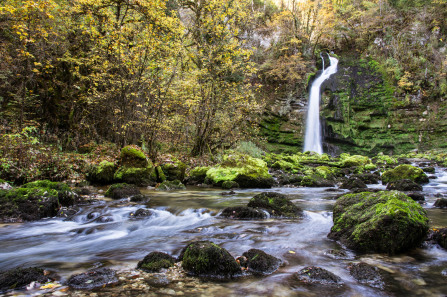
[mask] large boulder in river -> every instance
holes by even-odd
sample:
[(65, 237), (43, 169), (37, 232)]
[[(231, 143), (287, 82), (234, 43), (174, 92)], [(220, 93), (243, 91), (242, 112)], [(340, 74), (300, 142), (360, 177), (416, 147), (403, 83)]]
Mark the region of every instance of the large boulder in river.
[(32, 221), (47, 217), (52, 217), (57, 215), (58, 211), (61, 206), (69, 206), (73, 205), (77, 196), (65, 183), (53, 182), (45, 180), (24, 184), (21, 188), (16, 188), (9, 190), (0, 190), (0, 221), (7, 222), (11, 222)]
[(177, 180), (183, 181), (185, 178), (186, 164), (176, 159), (172, 159), (171, 162), (161, 165), (161, 168), (166, 179), (170, 181)]
[(404, 179), (409, 179), (419, 184), (424, 183), (428, 183), (429, 179), (422, 169), (407, 164), (403, 164), (398, 166), (393, 169), (386, 171), (382, 174), (382, 183), (385, 184), (396, 181)]
[(343, 284), (343, 282), (340, 277), (337, 276), (331, 272), (325, 269), (318, 267), (312, 266), (308, 266), (295, 273), (291, 276), (296, 280), (301, 282), (305, 284), (317, 284), (333, 286), (339, 286)]
[(6, 271), (0, 273), (0, 293), (6, 291), (10, 289), (21, 289), (23, 288), (32, 282), (37, 282), (44, 283), (48, 281), (48, 277), (45, 274), (43, 269), (35, 267), (29, 267), (27, 268), (17, 268)]
[(237, 154), (232, 154), (224, 156), (222, 163), (207, 170), (206, 175), (206, 181), (215, 185), (221, 186), (224, 181), (234, 181), (242, 188), (272, 188), (274, 181), (268, 170), (267, 163), (262, 160), (247, 155)]
[(267, 192), (263, 192), (265, 193), (258, 194), (251, 198), (247, 206), (254, 208), (259, 208), (264, 209), (274, 216), (295, 217), (303, 216), (303, 211), (291, 202), (285, 195), (279, 193)]
[(168, 254), (161, 252), (152, 252), (145, 256), (145, 257), (142, 261), (138, 262), (137, 268), (144, 270), (148, 272), (159, 272), (161, 269), (166, 268), (172, 267), (176, 261), (176, 259)]
[(263, 219), (267, 218), (267, 214), (262, 209), (243, 206), (237, 206), (235, 207), (229, 207), (224, 209), (220, 215), (222, 217), (234, 219), (248, 220), (252, 219)]
[(399, 180), (393, 181), (388, 183), (386, 189), (389, 190), (408, 191), (422, 191), (423, 187), (417, 183), (409, 179), (401, 179), (403, 180)]
[(178, 259), (182, 262), (182, 267), (188, 274), (203, 277), (216, 278), (221, 279), (230, 278), (241, 273), (241, 267), (228, 251), (210, 241), (197, 241), (189, 244), (183, 249)]
[(347, 189), (351, 190), (356, 189), (366, 189), (367, 187), (367, 186), (360, 178), (356, 177), (351, 177), (343, 182), (340, 186), (340, 189)]
[(120, 157), (120, 166), (114, 174), (114, 180), (130, 184), (135, 184), (139, 186), (143, 186), (152, 185), (156, 184), (157, 176), (154, 167), (152, 163), (146, 156), (142, 150), (136, 146), (126, 146), (121, 150)]
[(400, 252), (416, 247), (423, 241), (428, 231), (428, 219), (425, 210), (417, 203), (403, 193), (396, 191), (380, 191), (375, 193), (365, 192), (353, 194), (347, 194), (338, 199), (334, 207), (333, 214), (333, 218), (334, 224), (328, 237), (332, 239), (339, 240), (349, 248), (357, 251), (366, 252), (382, 252), (390, 254), (394, 254)]

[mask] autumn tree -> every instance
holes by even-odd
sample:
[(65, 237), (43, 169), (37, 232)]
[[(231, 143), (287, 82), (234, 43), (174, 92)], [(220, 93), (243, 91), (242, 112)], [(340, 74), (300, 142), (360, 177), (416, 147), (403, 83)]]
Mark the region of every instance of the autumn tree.
[(250, 61), (251, 50), (243, 47), (241, 28), (249, 17), (249, 9), (250, 1), (241, 0), (237, 1), (233, 0), (228, 1), (218, 0), (203, 1), (197, 0), (190, 1), (182, 0), (180, 5), (188, 11), (185, 21), (186, 32), (184, 48), (186, 52), (184, 89), (182, 93), (188, 118), (190, 119), (192, 135), (192, 155), (200, 155), (205, 152), (212, 151), (219, 147), (231, 145), (241, 136), (248, 132), (248, 128), (254, 120), (253, 113), (258, 107), (252, 95), (250, 79), (254, 72), (253, 65)]

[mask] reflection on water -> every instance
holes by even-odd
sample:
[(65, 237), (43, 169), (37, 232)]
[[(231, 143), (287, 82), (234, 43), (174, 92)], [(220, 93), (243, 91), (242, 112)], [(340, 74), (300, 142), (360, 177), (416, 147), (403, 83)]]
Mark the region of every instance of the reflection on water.
[[(0, 226), (0, 264), (2, 270), (20, 266), (41, 266), (55, 269), (65, 278), (74, 272), (94, 267), (100, 263), (118, 268), (131, 268), (150, 251), (162, 251), (175, 255), (191, 240), (211, 240), (227, 249), (233, 256), (237, 256), (251, 248), (257, 248), (284, 260), (287, 264), (273, 275), (261, 278), (248, 278), (222, 284), (226, 291), (236, 295), (269, 295), (273, 296), (290, 295), (335, 295), (334, 291), (314, 293), (309, 289), (291, 286), (288, 282), (291, 274), (306, 266), (313, 265), (322, 267), (341, 277), (345, 283), (342, 296), (368, 296), (409, 295), (420, 296), (445, 294), (445, 277), (441, 272), (447, 268), (447, 252), (435, 246), (430, 246), (393, 257), (382, 255), (358, 255), (349, 251), (344, 259), (330, 257), (327, 252), (332, 249), (339, 250), (344, 248), (326, 237), (332, 225), (332, 209), (335, 199), (343, 190), (333, 192), (323, 188), (279, 188), (267, 190), (286, 194), (293, 202), (304, 210), (305, 216), (301, 220), (269, 219), (261, 221), (239, 221), (218, 218), (217, 214), (226, 206), (246, 205), (249, 199), (264, 190), (238, 190), (234, 195), (222, 196), (222, 191), (215, 189), (191, 188), (185, 191), (171, 192), (142, 191), (151, 198), (146, 204), (136, 205), (121, 201), (109, 201), (83, 207), (72, 220), (50, 219), (32, 223)], [(351, 261), (359, 261), (359, 259), (389, 271), (392, 279), (386, 293), (357, 283), (349, 274), (347, 267)], [(427, 201), (425, 205), (433, 226), (447, 226), (446, 211), (431, 208), (438, 194), (447, 190), (447, 174), (440, 173), (439, 178), (424, 187)], [(152, 209), (152, 215), (144, 218), (136, 218), (130, 215), (140, 208)], [(384, 186), (374, 185), (378, 189)]]

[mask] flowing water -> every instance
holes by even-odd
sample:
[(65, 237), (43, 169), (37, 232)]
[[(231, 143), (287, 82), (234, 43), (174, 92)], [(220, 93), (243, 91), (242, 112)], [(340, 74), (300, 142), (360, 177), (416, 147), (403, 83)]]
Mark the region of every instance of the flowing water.
[[(268, 190), (283, 193), (306, 212), (304, 218), (299, 220), (273, 219), (249, 221), (242, 221), (218, 218), (217, 214), (227, 206), (245, 205), (252, 196), (262, 191), (257, 189), (239, 190), (232, 196), (222, 196), (219, 189), (189, 188), (185, 191), (161, 192), (143, 189), (150, 199), (145, 205), (99, 198), (97, 203), (85, 206), (72, 220), (53, 218), (30, 223), (4, 225), (0, 227), (0, 268), (4, 270), (20, 266), (39, 266), (54, 270), (66, 280), (72, 273), (78, 273), (95, 267), (106, 266), (120, 270), (134, 268), (139, 260), (151, 251), (163, 251), (177, 256), (185, 245), (191, 240), (210, 240), (224, 247), (235, 257), (252, 248), (258, 248), (285, 261), (285, 265), (272, 275), (265, 277), (245, 277), (225, 283), (217, 283), (219, 293), (214, 296), (318, 296), (446, 296), (447, 252), (435, 245), (429, 245), (402, 255), (390, 256), (379, 254), (360, 255), (349, 251), (341, 258), (331, 256), (329, 250), (344, 250), (339, 244), (326, 238), (332, 225), (332, 209), (335, 202), (334, 197), (344, 191), (330, 192), (325, 188), (276, 188)], [(290, 281), (292, 274), (309, 265), (322, 267), (341, 277), (346, 284), (340, 289), (309, 288)], [(390, 272), (390, 285), (384, 290), (375, 289), (358, 283), (349, 274), (347, 267), (350, 262), (360, 260), (380, 267)], [(424, 186), (427, 201), (425, 205), (433, 226), (447, 226), (447, 211), (432, 208), (437, 193), (444, 193), (447, 189), (447, 172), (438, 172), (439, 178)], [(140, 208), (147, 208), (153, 210), (153, 215), (143, 219), (135, 219), (130, 214)], [(374, 188), (384, 188), (380, 184)]]
[(327, 79), (333, 74), (337, 72), (338, 59), (329, 56), (330, 66), (326, 69), (324, 69), (324, 60), (322, 57), (323, 63), (323, 70), (321, 74), (316, 78), (312, 84), (309, 96), (308, 108), (306, 124), (306, 128), (304, 144), (304, 151), (312, 151), (321, 154), (323, 153), (322, 144), (321, 128), (319, 114), (320, 109), (321, 87), (322, 83)]

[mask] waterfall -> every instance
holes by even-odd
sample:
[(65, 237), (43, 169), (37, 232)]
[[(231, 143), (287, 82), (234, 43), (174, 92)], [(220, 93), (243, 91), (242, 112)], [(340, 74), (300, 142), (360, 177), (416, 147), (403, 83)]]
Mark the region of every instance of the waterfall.
[[(330, 65), (326, 70), (323, 66), (323, 70), (319, 77), (315, 79), (315, 80), (312, 84), (309, 96), (308, 110), (307, 114), (306, 129), (304, 144), (304, 151), (312, 151), (321, 154), (323, 153), (322, 144), (321, 128), (319, 116), (319, 109), (321, 93), (321, 84), (333, 74), (336, 73), (337, 69), (338, 59), (329, 56)], [(324, 58), (323, 60), (323, 64), (324, 66)]]

